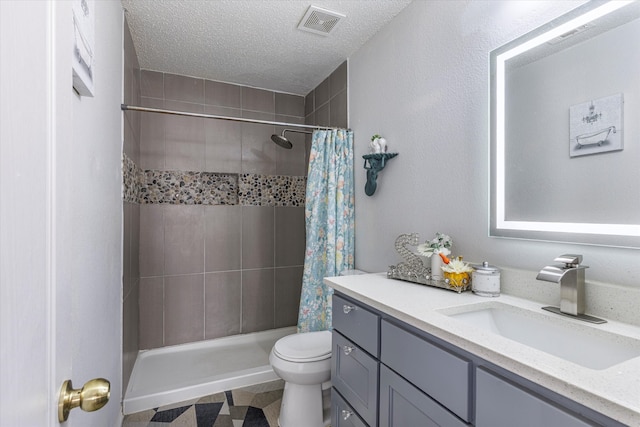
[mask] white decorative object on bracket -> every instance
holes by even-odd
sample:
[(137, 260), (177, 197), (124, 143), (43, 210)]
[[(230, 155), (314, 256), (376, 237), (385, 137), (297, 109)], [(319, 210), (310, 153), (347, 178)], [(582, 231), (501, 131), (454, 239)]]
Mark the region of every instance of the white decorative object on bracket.
[(372, 136), (370, 144), (369, 143), (370, 149), (370, 153), (372, 154), (385, 153), (387, 152), (387, 143), (386, 139), (377, 134)]

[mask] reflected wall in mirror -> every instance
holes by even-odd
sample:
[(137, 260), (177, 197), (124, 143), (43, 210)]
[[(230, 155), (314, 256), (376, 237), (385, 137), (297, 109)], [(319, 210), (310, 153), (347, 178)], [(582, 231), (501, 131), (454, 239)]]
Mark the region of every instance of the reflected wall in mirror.
[[(494, 236), (640, 248), (640, 77), (640, 2), (592, 1), (545, 25), (491, 52), (491, 183), (490, 234)], [(610, 100), (604, 112), (587, 109), (580, 124), (576, 124), (577, 109), (601, 99)], [(592, 133), (603, 138), (579, 147), (572, 132), (585, 137)]]

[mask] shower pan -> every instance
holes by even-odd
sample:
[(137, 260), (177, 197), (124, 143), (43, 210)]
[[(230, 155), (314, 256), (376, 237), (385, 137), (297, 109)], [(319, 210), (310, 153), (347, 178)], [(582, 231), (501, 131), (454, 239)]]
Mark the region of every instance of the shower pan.
[(269, 364), (269, 353), (278, 339), (296, 332), (296, 326), (265, 331), (143, 351), (138, 354), (123, 401), (123, 413), (126, 415), (234, 389), (279, 379)]

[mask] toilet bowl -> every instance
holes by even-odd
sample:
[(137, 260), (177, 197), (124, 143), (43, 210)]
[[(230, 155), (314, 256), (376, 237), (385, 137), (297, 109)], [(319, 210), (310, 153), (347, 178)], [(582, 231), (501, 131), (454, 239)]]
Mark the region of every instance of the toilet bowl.
[(269, 357), (270, 363), (275, 373), (285, 381), (279, 420), (280, 427), (322, 427), (329, 424), (329, 417), (323, 415), (322, 384), (330, 380), (331, 374), (331, 332), (327, 331), (294, 334), (284, 337), (277, 341), (272, 350)]

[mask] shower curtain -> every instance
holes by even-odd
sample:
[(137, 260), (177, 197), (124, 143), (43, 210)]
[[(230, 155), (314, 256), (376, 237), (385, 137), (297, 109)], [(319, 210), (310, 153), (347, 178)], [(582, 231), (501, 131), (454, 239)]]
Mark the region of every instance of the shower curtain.
[(327, 330), (331, 329), (331, 300), (332, 290), (322, 282), (324, 277), (335, 276), (345, 269), (352, 269), (354, 265), (354, 194), (353, 171), (353, 133), (349, 130), (340, 129), (336, 130), (314, 130), (309, 161), (305, 208), (306, 224), (306, 247), (302, 288), (298, 321), (298, 332), (305, 332)]

